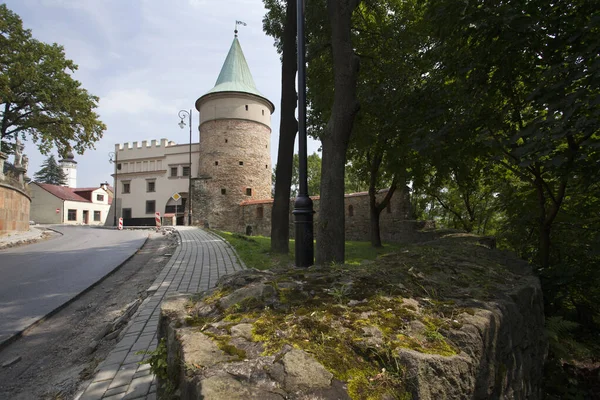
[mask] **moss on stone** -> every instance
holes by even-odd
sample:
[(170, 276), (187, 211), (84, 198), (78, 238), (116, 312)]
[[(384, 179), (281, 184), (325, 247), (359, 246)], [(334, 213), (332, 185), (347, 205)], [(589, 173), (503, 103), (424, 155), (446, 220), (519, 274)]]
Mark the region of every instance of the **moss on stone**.
[[(446, 338), (450, 330), (462, 328), (463, 313), (472, 315), (476, 312), (456, 298), (485, 297), (492, 294), (513, 278), (502, 265), (493, 260), (487, 260), (489, 250), (452, 245), (435, 247), (423, 246), (408, 246), (400, 253), (383, 257), (374, 262), (360, 266), (337, 265), (329, 268), (287, 269), (275, 271), (273, 275), (266, 275), (262, 282), (275, 288), (275, 295), (266, 299), (248, 298), (220, 312), (221, 330), (229, 334), (211, 334), (220, 349), (237, 360), (245, 359), (245, 352), (230, 344), (229, 327), (242, 321), (252, 323), (251, 340), (262, 343), (263, 355), (277, 355), (289, 345), (309, 353), (338, 379), (347, 383), (349, 395), (354, 399), (410, 398), (404, 385), (404, 373), (397, 354), (403, 349), (447, 357), (455, 355), (460, 351)], [(233, 291), (225, 286), (213, 292), (202, 301), (214, 303)]]

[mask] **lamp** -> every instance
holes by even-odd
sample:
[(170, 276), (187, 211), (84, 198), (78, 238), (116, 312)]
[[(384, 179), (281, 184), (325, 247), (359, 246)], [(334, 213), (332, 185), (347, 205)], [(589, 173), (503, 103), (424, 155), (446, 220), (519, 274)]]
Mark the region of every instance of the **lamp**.
[(192, 192), (191, 188), (192, 162), (192, 113), (191, 109), (188, 111), (184, 110), (180, 110), (178, 114), (180, 121), (178, 124), (181, 129), (184, 129), (186, 125), (184, 118), (187, 116), (189, 120), (189, 163), (188, 186), (188, 226), (192, 226)]

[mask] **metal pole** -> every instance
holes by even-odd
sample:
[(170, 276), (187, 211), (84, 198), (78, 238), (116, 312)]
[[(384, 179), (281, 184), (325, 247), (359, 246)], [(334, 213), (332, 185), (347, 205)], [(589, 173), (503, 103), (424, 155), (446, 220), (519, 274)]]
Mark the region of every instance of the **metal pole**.
[(110, 163), (114, 163), (115, 167), (115, 171), (114, 190), (114, 204), (115, 206), (113, 212), (114, 212), (113, 221), (113, 225), (117, 227), (117, 218), (118, 188), (118, 153), (114, 152), (109, 152), (109, 161)]
[(297, 0), (297, 38), (298, 50), (297, 54), (298, 68), (298, 120), (299, 154), (299, 192), (295, 201), (293, 213), (295, 220), (295, 261), (297, 267), (308, 267), (314, 264), (313, 223), (313, 203), (308, 194), (307, 175), (307, 143), (306, 120), (306, 75), (305, 52), (305, 43), (304, 22), (305, 18), (304, 9), (304, 0)]
[(192, 177), (192, 111), (190, 108), (189, 113), (189, 159), (188, 192), (188, 226), (192, 226), (192, 185), (191, 181)]
[[(186, 124), (184, 121), (184, 117), (187, 115), (188, 119), (189, 129), (189, 163), (188, 186), (188, 201), (187, 199), (188, 207), (188, 226), (192, 226), (192, 186), (191, 182), (192, 176), (192, 111), (190, 108), (189, 112), (185, 110), (180, 110), (178, 114), (180, 120), (179, 125), (182, 130)], [(185, 218), (184, 223), (185, 225)]]

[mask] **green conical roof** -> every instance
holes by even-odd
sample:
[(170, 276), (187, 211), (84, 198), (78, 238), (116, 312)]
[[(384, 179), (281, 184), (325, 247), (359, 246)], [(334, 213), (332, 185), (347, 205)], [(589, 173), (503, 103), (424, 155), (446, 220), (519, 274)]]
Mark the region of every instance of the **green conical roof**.
[(266, 100), (272, 105), (272, 103), (263, 95), (259, 91), (256, 86), (237, 37), (235, 37), (233, 41), (220, 73), (214, 87), (202, 97), (212, 93), (229, 92), (239, 92), (251, 94), (258, 96)]

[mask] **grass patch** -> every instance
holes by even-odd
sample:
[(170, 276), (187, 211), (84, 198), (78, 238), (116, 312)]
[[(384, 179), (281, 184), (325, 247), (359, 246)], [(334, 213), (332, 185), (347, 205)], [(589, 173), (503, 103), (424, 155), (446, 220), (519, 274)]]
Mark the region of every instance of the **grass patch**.
[[(241, 234), (221, 231), (215, 231), (215, 233), (227, 240), (234, 248), (247, 267), (262, 270), (285, 266), (290, 266), (294, 264), (295, 248), (295, 241), (291, 239), (289, 245), (289, 254), (277, 254), (271, 252), (271, 238), (262, 236), (246, 236)], [(373, 248), (369, 242), (346, 241), (345, 245), (346, 253), (346, 264), (353, 265), (358, 265), (365, 260), (374, 260), (380, 255), (392, 253), (401, 250), (404, 246), (397, 244), (386, 244), (381, 248)]]

